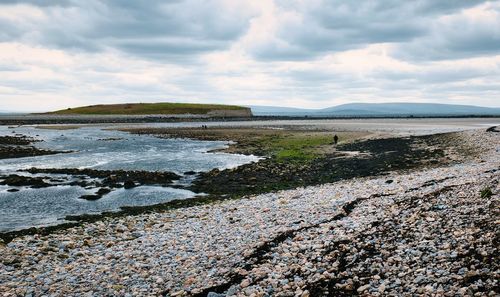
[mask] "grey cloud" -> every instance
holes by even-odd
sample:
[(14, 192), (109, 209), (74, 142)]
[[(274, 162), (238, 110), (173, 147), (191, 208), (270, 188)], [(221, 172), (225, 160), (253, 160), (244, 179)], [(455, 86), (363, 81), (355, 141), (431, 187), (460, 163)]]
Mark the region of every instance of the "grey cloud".
[(0, 5), (4, 5), (11, 4), (11, 5), (16, 4), (28, 4), (40, 7), (63, 6), (69, 6), (73, 5), (71, 3), (75, 1), (71, 0), (47, 0), (43, 1), (35, 0), (0, 0)]
[(483, 24), (460, 22), (456, 22), (446, 25), (439, 26), (429, 35), (406, 44), (399, 45), (393, 55), (398, 58), (407, 60), (418, 61), (448, 60), (500, 54), (500, 19), (494, 24)]
[(444, 83), (450, 83), (464, 81), (476, 78), (483, 78), (500, 76), (500, 69), (499, 67), (487, 69), (477, 68), (472, 66), (464, 67), (453, 67), (450, 66), (446, 67), (431, 67), (427, 69), (415, 71), (394, 71), (388, 70), (380, 71), (376, 71), (371, 75), (374, 79), (397, 81), (406, 81), (421, 84)]
[(273, 42), (262, 44), (254, 45), (251, 51), (252, 55), (256, 58), (260, 60), (267, 61), (302, 61), (309, 60), (316, 56), (310, 52), (305, 48), (298, 45), (291, 45), (287, 43), (281, 44)]
[(307, 4), (299, 7), (294, 1), (279, 1), (281, 8), (287, 11), (291, 11), (301, 16), (301, 22), (292, 22), (281, 24), (276, 37), (280, 41), (255, 48), (252, 52), (256, 58), (264, 60), (301, 60), (318, 56), (327, 53), (359, 48), (374, 43), (406, 43), (433, 34), (433, 28), (429, 26), (438, 16), (453, 13), (478, 4), (485, 1), (435, 1), (431, 0), (413, 1), (380, 0), (376, 1), (324, 1), (313, 7)]
[[(41, 4), (37, 1), (9, 1), (0, 3), (0, 10), (2, 4), (24, 3), (38, 6), (49, 16), (49, 21), (44, 23), (34, 23), (28, 28), (23, 31), (0, 35), (3, 41), (22, 39), (26, 41), (51, 47), (74, 49), (86, 51), (100, 51), (110, 47), (128, 53), (149, 58), (167, 59), (174, 55), (190, 55), (194, 53), (207, 52), (226, 48), (248, 29), (249, 22), (254, 14), (247, 9), (237, 10), (224, 9), (219, 0), (202, 1), (198, 0), (176, 1), (142, 1), (94, 0), (92, 1), (64, 1), (61, 6), (57, 1)], [(19, 24), (11, 24), (11, 31)]]
[(68, 87), (64, 81), (55, 79), (47, 79), (38, 81), (34, 80), (26, 81), (28, 80), (10, 80), (8, 79), (1, 82), (0, 86), (13, 88), (19, 91), (40, 92), (47, 92), (60, 91), (65, 89)]
[[(467, 8), (483, 3), (488, 1), (480, 0), (465, 0), (443, 1), (437, 1), (427, 0), (425, 1), (413, 1), (413, 3), (416, 7), (416, 12), (429, 13), (427, 14), (439, 15), (452, 13), (460, 9)], [(396, 5), (399, 1), (393, 1), (393, 4)]]
[(14, 39), (21, 34), (22, 34), (22, 30), (18, 27), (13, 24), (12, 23), (5, 20), (0, 19), (0, 29), (1, 27), (0, 34), (0, 42), (5, 41), (9, 41), (13, 39)]
[(109, 42), (117, 47), (123, 49), (128, 52), (147, 55), (159, 55), (167, 53), (176, 55), (177, 54), (195, 53), (202, 52), (209, 50), (215, 50), (221, 47), (221, 42), (212, 41), (212, 42), (201, 41), (188, 39), (188, 40), (181, 39), (151, 40), (145, 39), (125, 40), (120, 40), (117, 42)]
[(473, 85), (469, 85), (465, 84), (461, 85), (456, 85), (452, 87), (448, 85), (437, 85), (433, 86), (429, 89), (429, 93), (434, 92), (448, 92), (477, 95), (481, 93), (487, 93), (498, 94), (498, 90), (500, 90), (500, 83), (490, 83), (492, 84)]
[(297, 80), (295, 81), (306, 82), (323, 83), (328, 82), (334, 80), (338, 78), (338, 76), (334, 75), (331, 73), (324, 71), (302, 70), (294, 70), (287, 73), (287, 75), (292, 79)]
[(97, 29), (88, 33), (88, 36), (122, 38), (139, 37), (178, 37), (214, 40), (232, 40), (238, 37), (246, 28), (250, 15), (245, 12), (235, 15), (230, 15), (217, 5), (219, 1), (158, 1), (138, 2), (134, 1), (123, 5), (123, 1), (104, 2), (106, 6), (96, 25)]
[[(50, 21), (42, 23), (17, 24), (0, 19), (0, 41), (20, 40), (46, 46), (94, 52), (112, 48), (144, 58), (170, 60), (177, 58), (185, 62), (201, 53), (222, 50), (228, 47), (247, 31), (250, 21), (256, 13), (244, 8), (236, 10), (224, 10), (218, 0), (123, 1), (117, 0), (90, 0), (86, 1), (66, 0), (57, 1), (13, 0), (2, 0), (0, 5), (19, 4), (27, 4), (39, 7), (48, 15)], [(478, 28), (474, 31), (461, 29), (436, 26), (435, 21), (440, 16), (453, 13), (484, 2), (475, 0), (439, 1), (430, 0), (408, 1), (389, 0), (359, 1), (324, 0), (313, 6), (310, 2), (301, 2), (286, 0), (276, 0), (279, 9), (297, 14), (302, 18), (299, 22), (290, 21), (280, 24), (274, 41), (253, 45), (249, 52), (259, 60), (311, 60), (326, 53), (342, 51), (364, 47), (370, 44), (391, 42), (401, 46), (393, 55), (402, 59), (419, 60), (434, 60), (473, 55), (492, 54), (500, 45), (500, 34), (492, 35), (494, 28)]]
[(333, 70), (324, 70), (318, 69), (316, 70), (310, 69), (306, 70), (293, 70), (285, 72), (283, 75), (292, 80), (293, 80), (293, 84), (314, 85), (312, 86), (316, 87), (329, 84), (343, 84), (352, 83), (353, 81), (357, 81), (352, 74), (343, 73), (337, 72)]

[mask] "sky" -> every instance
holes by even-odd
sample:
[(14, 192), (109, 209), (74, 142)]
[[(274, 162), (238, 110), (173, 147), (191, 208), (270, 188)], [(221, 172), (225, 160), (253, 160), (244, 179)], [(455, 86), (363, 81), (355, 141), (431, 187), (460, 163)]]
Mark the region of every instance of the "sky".
[(0, 111), (44, 111), (92, 104), (138, 102), (187, 102), (320, 108), (355, 102), (418, 102), (464, 104), (500, 107), (500, 1), (457, 0), (453, 1), (422, 0), (418, 1), (383, 0), (361, 1), (315, 0), (158, 0), (139, 1), (101, 0), (0, 0)]

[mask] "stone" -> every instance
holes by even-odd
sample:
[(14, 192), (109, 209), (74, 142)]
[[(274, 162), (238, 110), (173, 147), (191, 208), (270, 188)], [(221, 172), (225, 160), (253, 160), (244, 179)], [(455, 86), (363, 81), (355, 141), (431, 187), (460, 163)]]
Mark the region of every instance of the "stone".
[(240, 284), (240, 285), (241, 288), (245, 288), (249, 286), (250, 285), (250, 281), (248, 279), (244, 279)]
[(360, 286), (357, 290), (358, 293), (362, 293), (370, 288), (370, 285), (368, 284), (366, 285)]
[(137, 186), (135, 182), (130, 180), (128, 180), (124, 182), (124, 187), (125, 189), (129, 189), (133, 188)]

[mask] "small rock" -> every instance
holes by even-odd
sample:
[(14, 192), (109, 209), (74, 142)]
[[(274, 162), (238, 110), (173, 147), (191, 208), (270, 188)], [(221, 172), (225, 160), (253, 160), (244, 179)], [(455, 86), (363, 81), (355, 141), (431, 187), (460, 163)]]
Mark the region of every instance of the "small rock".
[(124, 187), (125, 189), (129, 189), (133, 188), (137, 186), (134, 181), (128, 180), (124, 182)]
[(247, 279), (246, 279), (242, 281), (240, 285), (241, 288), (245, 288), (249, 286), (250, 285), (250, 281)]
[(370, 286), (369, 284), (365, 285), (364, 285), (358, 288), (357, 291), (359, 293), (361, 293), (367, 290)]

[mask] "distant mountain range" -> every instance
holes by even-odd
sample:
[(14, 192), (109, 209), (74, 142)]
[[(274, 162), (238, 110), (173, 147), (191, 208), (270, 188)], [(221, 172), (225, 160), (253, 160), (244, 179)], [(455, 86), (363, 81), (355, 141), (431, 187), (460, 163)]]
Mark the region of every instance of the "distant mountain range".
[[(437, 104), (431, 103), (351, 103), (320, 109), (311, 109), (295, 108), (275, 106), (245, 106), (251, 109), (253, 115), (258, 116), (318, 117), (408, 117), (413, 116), (417, 117), (434, 116), (500, 116), (500, 108), (494, 108), (469, 105)], [(18, 115), (27, 113), (0, 110), (0, 115)], [(61, 111), (59, 113), (75, 113), (82, 108), (74, 108)], [(159, 113), (158, 109), (151, 104), (153, 109), (152, 113)], [(97, 107), (116, 106), (114, 105), (100, 105)]]
[(322, 109), (305, 109), (284, 107), (272, 106), (249, 106), (252, 110), (253, 114), (257, 116), (290, 116), (331, 117), (384, 117), (401, 116), (405, 117), (410, 116), (483, 116), (487, 115), (492, 116), (500, 116), (500, 108), (492, 108), (467, 105), (438, 104), (428, 103), (350, 103)]

